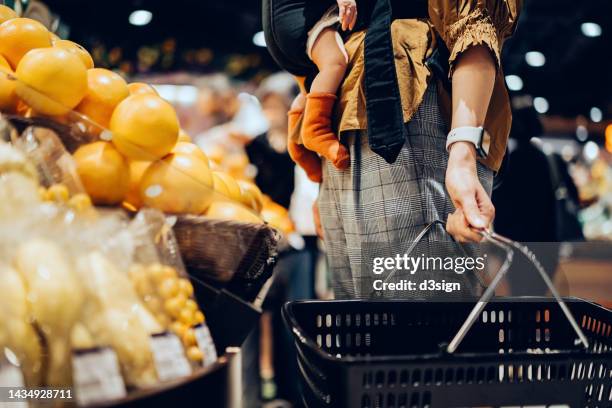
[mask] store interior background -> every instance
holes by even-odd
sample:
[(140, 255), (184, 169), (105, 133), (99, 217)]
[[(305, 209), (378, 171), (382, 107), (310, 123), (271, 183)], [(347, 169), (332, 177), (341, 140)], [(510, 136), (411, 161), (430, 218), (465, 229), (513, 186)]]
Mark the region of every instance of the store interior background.
[[(46, 4), (61, 36), (77, 42), (90, 50), (97, 66), (116, 70), (132, 80), (141, 80), (155, 84), (161, 95), (176, 106), (184, 129), (193, 136), (205, 138), (209, 129), (233, 120), (240, 93), (253, 94), (259, 99), (272, 126), (268, 132), (277, 134), (269, 140), (283, 152), (283, 123), (294, 88), (289, 77), (277, 75), (278, 68), (266, 50), (261, 25), (261, 3), (254, 0), (165, 1), (161, 0), (47, 0)], [(516, 35), (505, 44), (503, 66), (514, 107), (524, 109), (516, 121), (524, 132), (533, 131), (533, 119), (542, 123), (530, 145), (546, 155), (557, 154), (577, 188), (576, 213), (585, 239), (589, 241), (612, 241), (612, 71), (611, 67), (612, 33), (612, 3), (608, 0), (526, 0)], [(575, 249), (562, 259), (558, 267), (562, 272), (566, 293), (612, 304), (612, 251), (605, 243), (598, 251), (591, 245), (587, 256)], [(326, 297), (326, 279), (320, 276), (310, 293), (296, 293), (297, 277), (288, 275), (283, 289), (271, 295), (277, 306), (285, 300), (301, 297)], [(525, 161), (511, 162), (508, 171), (523, 178), (525, 182), (542, 175), (538, 166), (548, 166), (540, 157), (540, 163)], [(287, 256), (279, 262), (279, 275), (307, 262), (316, 270), (317, 255), (315, 242), (313, 252), (299, 258)], [(538, 186), (517, 191), (505, 191), (505, 202), (539, 200), (541, 196), (531, 196)], [(276, 397), (285, 397), (283, 379), (278, 373), (265, 391)], [(283, 357), (282, 342), (276, 342), (272, 353)], [(279, 182), (291, 184), (286, 175), (278, 174)], [(512, 224), (514, 213), (500, 215)], [(310, 210), (310, 206), (302, 204), (302, 216)], [(538, 226), (534, 225), (534, 241), (538, 241)], [(273, 360), (262, 347), (263, 359)], [(510, 144), (513, 149), (522, 142), (515, 140)], [(541, 215), (533, 214), (536, 223)]]

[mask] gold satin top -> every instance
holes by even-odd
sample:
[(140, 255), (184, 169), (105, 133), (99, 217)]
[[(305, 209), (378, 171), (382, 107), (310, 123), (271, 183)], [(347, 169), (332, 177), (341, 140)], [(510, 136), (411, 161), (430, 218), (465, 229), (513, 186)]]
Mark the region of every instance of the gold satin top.
[[(491, 136), (491, 144), (488, 157), (482, 160), (483, 164), (494, 170), (498, 170), (505, 152), (511, 124), (511, 112), (509, 100), (500, 63), (500, 53), (504, 40), (512, 34), (516, 25), (522, 0), (429, 0), (429, 20), (408, 19), (394, 21), (391, 26), (396, 68), (403, 110), (404, 121), (408, 122), (420, 104), (432, 74), (424, 62), (436, 47), (436, 31), (450, 50), (450, 76), (452, 74), (457, 57), (471, 46), (483, 45), (489, 48), (494, 57), (497, 70), (494, 88), (487, 113), (484, 126)], [(346, 77), (339, 92), (339, 98), (336, 110), (336, 121), (339, 132), (367, 129), (367, 121), (364, 88), (364, 53), (365, 31), (352, 33), (345, 44), (349, 59)], [(441, 110), (450, 125), (450, 96), (439, 86)]]

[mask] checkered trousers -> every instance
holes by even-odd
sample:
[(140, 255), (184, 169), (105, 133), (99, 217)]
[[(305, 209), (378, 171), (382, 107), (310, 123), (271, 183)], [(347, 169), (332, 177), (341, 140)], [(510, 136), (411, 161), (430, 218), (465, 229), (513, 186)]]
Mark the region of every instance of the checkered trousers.
[[(436, 220), (446, 221), (448, 215), (455, 209), (445, 189), (445, 174), (448, 156), (445, 148), (447, 129), (438, 107), (436, 85), (432, 81), (418, 110), (407, 124), (406, 141), (396, 161), (391, 165), (370, 150), (366, 131), (356, 131), (343, 134), (343, 143), (350, 148), (351, 162), (349, 169), (339, 171), (329, 162), (324, 163), (324, 173), (318, 201), (322, 225), (324, 230), (326, 250), (336, 298), (343, 299), (368, 297), (370, 292), (364, 283), (372, 279), (371, 271), (366, 267), (368, 254), (374, 248), (384, 248), (387, 254), (403, 253), (425, 226)], [(477, 171), (485, 190), (492, 193), (493, 172), (479, 163)], [(435, 228), (425, 238), (428, 242), (451, 241), (450, 236), (441, 228)], [(473, 284), (468, 282), (463, 288), (475, 291)], [(408, 294), (402, 297), (412, 297)]]

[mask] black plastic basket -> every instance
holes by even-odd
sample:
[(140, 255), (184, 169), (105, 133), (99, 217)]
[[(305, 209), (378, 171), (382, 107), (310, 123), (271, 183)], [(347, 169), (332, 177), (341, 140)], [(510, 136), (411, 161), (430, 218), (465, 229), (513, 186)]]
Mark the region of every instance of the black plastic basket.
[(282, 313), (295, 339), (304, 401), (307, 407), (361, 408), (520, 406), (612, 407), (612, 312), (595, 304), (572, 298), (566, 300), (568, 307), (589, 339), (590, 346), (587, 351), (577, 340), (575, 332), (555, 301), (543, 298), (506, 298), (488, 303), (454, 354), (447, 354), (445, 344), (453, 338), (474, 306), (471, 302), (382, 301), (307, 301), (286, 303)]

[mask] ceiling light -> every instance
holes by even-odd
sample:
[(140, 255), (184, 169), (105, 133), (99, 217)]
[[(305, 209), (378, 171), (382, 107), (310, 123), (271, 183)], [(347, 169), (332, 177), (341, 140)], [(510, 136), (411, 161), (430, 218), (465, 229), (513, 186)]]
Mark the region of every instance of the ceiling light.
[(545, 98), (541, 97), (537, 97), (535, 98), (534, 99), (534, 107), (537, 112), (542, 114), (547, 112), (549, 108), (549, 104), (547, 100)]
[(142, 26), (146, 25), (150, 22), (152, 18), (152, 14), (150, 11), (146, 10), (135, 10), (130, 14), (129, 19), (130, 24), (137, 26)]
[(525, 54), (525, 59), (528, 65), (532, 66), (533, 67), (540, 67), (544, 65), (546, 61), (545, 55), (538, 51), (530, 51)]
[(515, 75), (507, 75), (505, 78), (508, 88), (513, 91), (518, 91), (522, 89), (523, 87), (523, 82), (521, 78), (519, 76)]
[(599, 122), (601, 121), (603, 117), (601, 109), (600, 109), (597, 107), (592, 107), (590, 110), (590, 117), (593, 122)]
[(585, 142), (588, 138), (588, 131), (585, 125), (578, 125), (576, 129), (576, 138), (581, 142)]
[(255, 45), (261, 47), (266, 47), (264, 32), (262, 31), (255, 33), (252, 40)]
[(596, 23), (590, 22), (586, 22), (581, 24), (581, 30), (583, 34), (584, 35), (588, 37), (597, 37), (601, 35), (602, 31), (602, 29), (600, 25)]
[(596, 159), (599, 155), (599, 147), (596, 143), (592, 141), (588, 141), (585, 145), (583, 150), (585, 158), (588, 160), (586, 161), (592, 161)]

